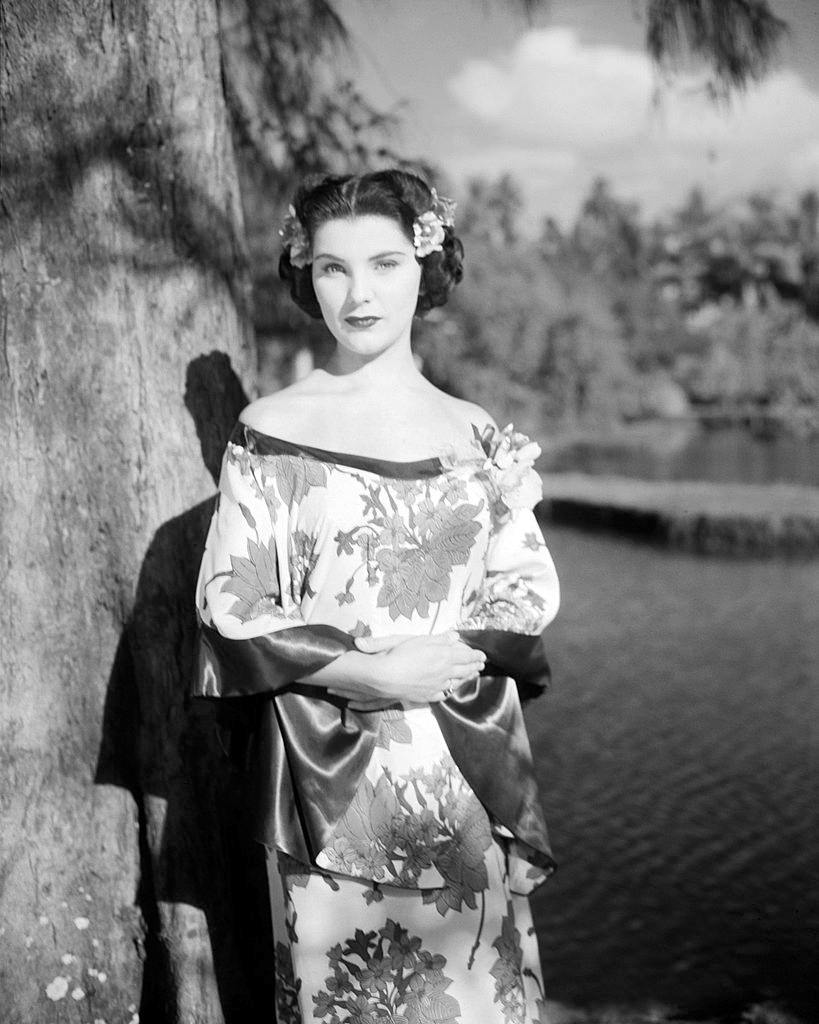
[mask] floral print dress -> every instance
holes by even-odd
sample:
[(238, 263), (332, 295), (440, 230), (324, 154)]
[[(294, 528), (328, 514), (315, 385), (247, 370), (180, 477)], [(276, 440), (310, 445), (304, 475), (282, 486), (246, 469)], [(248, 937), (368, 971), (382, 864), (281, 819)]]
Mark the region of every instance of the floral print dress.
[[(305, 637), (311, 628), (347, 638), (460, 630), (464, 636), (538, 636), (556, 613), (559, 598), (556, 572), (531, 506), (540, 498), (540, 479), (532, 467), (539, 448), (513, 429), (478, 431), (460, 448), (423, 461), (395, 462), (297, 445), (239, 424), (224, 455), (218, 503), (208, 534), (197, 589), (197, 609), (203, 629), (230, 641), (254, 643)], [(276, 954), (278, 1022), (433, 1024), (546, 1024), (537, 948), (526, 895), (550, 872), (552, 864), (481, 802), (467, 779), (469, 766), (456, 763), (432, 705), (404, 704), (365, 715), (373, 741), (342, 814), (326, 815), (321, 838), (308, 857), (294, 857), (285, 842), (269, 841), (269, 882)], [(292, 795), (302, 820), (310, 816), (315, 790), (299, 786), (296, 772)], [(512, 679), (503, 679), (504, 699), (520, 706)], [(291, 687), (270, 684), (273, 706)], [(203, 682), (200, 695), (224, 695), (216, 684)], [(329, 699), (313, 687), (305, 699), (314, 705)], [(515, 742), (529, 750), (521, 723)], [(232, 692), (248, 692), (240, 680)]]

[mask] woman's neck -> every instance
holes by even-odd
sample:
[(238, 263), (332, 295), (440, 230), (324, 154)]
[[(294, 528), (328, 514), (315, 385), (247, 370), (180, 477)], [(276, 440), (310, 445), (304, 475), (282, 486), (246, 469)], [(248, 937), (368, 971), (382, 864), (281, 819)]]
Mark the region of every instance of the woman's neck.
[(396, 382), (407, 382), (420, 375), (411, 350), (408, 338), (405, 342), (399, 342), (375, 356), (360, 355), (338, 346), (324, 368), (326, 373), (340, 379), (346, 378), (346, 383), (357, 388), (365, 388), (385, 386), (395, 387)]

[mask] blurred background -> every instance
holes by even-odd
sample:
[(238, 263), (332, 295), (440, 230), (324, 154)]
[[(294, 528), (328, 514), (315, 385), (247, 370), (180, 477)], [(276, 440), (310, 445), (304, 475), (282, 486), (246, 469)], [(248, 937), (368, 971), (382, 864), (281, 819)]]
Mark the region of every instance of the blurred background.
[[(741, 20), (692, 53), (679, 23), (657, 20), (661, 4), (563, 0), (521, 8), (460, 0), (396, 5), (366, 0), (336, 0), (314, 129), (299, 121), (307, 166), (338, 168), (406, 161), (458, 202), (457, 229), (466, 247), (465, 279), (449, 303), (417, 326), (416, 347), (428, 376), (443, 389), (485, 405), (502, 424), (511, 419), (544, 447), (544, 527), (565, 588), (562, 611), (551, 628), (554, 691), (528, 714), (560, 870), (534, 901), (548, 994), (560, 1004), (637, 1008), (658, 1020), (677, 1012), (758, 1021), (819, 1020), (816, 956), (819, 945), (819, 788), (817, 784), (819, 612), (819, 338), (819, 10), (814, 3), (786, 0), (768, 5), (781, 24), (766, 49), (758, 27), (759, 62)], [(291, 305), (276, 278), (279, 224), (289, 195), (251, 160), (256, 177), (244, 200), (253, 256), (261, 392), (273, 391), (327, 357), (327, 335)], [(724, 52), (727, 39), (746, 62), (743, 74)]]

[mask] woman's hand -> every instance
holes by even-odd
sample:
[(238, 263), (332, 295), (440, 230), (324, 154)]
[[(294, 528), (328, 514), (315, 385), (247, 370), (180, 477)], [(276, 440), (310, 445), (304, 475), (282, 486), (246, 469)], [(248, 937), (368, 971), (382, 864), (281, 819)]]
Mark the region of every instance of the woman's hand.
[(369, 655), (368, 671), (357, 679), (329, 685), (328, 692), (348, 700), (351, 708), (364, 711), (379, 710), (398, 702), (431, 703), (445, 699), (453, 689), (465, 682), (476, 678), (484, 668), (486, 659), (484, 653), (471, 648), (462, 641), (455, 631), (440, 634), (411, 636), (399, 635), (378, 638), (366, 637), (356, 639), (357, 649)]

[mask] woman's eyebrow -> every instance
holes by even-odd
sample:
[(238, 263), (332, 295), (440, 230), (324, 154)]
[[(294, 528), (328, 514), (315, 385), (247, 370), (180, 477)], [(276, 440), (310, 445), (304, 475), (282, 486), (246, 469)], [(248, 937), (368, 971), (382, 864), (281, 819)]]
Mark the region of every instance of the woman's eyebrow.
[[(407, 254), (399, 250), (392, 250), (379, 253), (368, 258), (371, 261), (379, 260), (389, 256), (401, 256)], [(342, 263), (346, 262), (343, 258), (327, 253), (321, 253), (313, 257), (314, 261), (321, 259), (327, 259)]]

